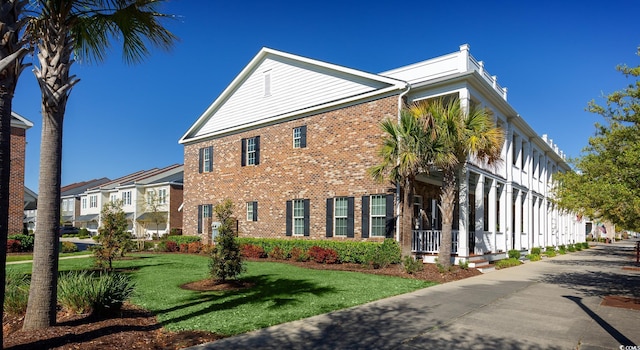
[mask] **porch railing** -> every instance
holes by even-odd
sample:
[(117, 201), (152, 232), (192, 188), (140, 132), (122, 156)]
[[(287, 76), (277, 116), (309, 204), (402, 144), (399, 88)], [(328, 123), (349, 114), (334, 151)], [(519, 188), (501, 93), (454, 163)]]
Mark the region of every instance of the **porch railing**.
[[(438, 253), (441, 243), (442, 230), (413, 230), (412, 241), (412, 251), (418, 253)], [(457, 253), (459, 232), (458, 230), (452, 230), (452, 254)]]

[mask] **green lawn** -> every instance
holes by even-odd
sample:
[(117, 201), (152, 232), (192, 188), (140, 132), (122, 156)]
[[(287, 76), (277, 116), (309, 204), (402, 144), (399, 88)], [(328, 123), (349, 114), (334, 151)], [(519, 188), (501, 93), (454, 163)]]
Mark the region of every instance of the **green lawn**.
[[(426, 287), (433, 284), (424, 281), (369, 274), (350, 272), (304, 269), (281, 263), (263, 262), (247, 262), (247, 271), (241, 279), (254, 282), (255, 286), (242, 291), (220, 292), (195, 292), (178, 288), (182, 284), (208, 278), (208, 257), (179, 254), (150, 254), (145, 255), (135, 255), (136, 259), (116, 262), (116, 266), (131, 273), (137, 284), (132, 302), (154, 312), (163, 326), (170, 330), (205, 330), (228, 336), (353, 306)], [(60, 260), (60, 271), (83, 269), (93, 265), (91, 258)], [(30, 273), (31, 263), (7, 266), (8, 269), (17, 269), (26, 273)]]
[[(18, 254), (16, 255), (7, 255), (6, 261), (9, 262), (22, 261), (26, 261), (34, 259), (32, 254)], [(60, 257), (72, 256), (83, 255), (88, 255), (93, 254), (89, 251), (77, 251), (79, 252), (67, 253), (60, 253)]]

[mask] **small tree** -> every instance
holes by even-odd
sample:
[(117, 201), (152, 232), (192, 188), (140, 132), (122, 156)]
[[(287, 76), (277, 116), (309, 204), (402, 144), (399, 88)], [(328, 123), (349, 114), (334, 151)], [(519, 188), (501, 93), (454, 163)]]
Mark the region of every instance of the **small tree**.
[(233, 202), (227, 198), (223, 203), (219, 204), (214, 207), (214, 212), (220, 223), (219, 231), (215, 241), (215, 247), (211, 253), (210, 268), (211, 274), (213, 279), (218, 282), (224, 282), (229, 279), (235, 279), (238, 275), (244, 271), (244, 267), (240, 251), (240, 247), (235, 234), (232, 229), (234, 222), (232, 216), (234, 208)]
[(99, 235), (96, 240), (101, 244), (94, 248), (94, 252), (97, 265), (104, 270), (108, 264), (108, 270), (112, 270), (112, 261), (118, 257), (122, 257), (131, 244), (130, 235), (126, 230), (127, 226), (126, 216), (123, 210), (120, 201), (106, 203), (102, 210), (103, 225), (99, 229)]

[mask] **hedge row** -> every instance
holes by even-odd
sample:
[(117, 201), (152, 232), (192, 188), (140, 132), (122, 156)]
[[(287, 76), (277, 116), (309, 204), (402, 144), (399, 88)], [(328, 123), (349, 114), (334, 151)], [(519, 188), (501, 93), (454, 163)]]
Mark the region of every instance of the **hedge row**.
[[(290, 256), (293, 249), (308, 251), (314, 246), (335, 251), (338, 255), (339, 262), (345, 263), (368, 264), (370, 257), (382, 254), (388, 259), (390, 264), (396, 264), (401, 262), (401, 251), (399, 245), (393, 239), (387, 239), (384, 244), (377, 242), (330, 241), (330, 240), (275, 239), (263, 238), (238, 238), (239, 245), (252, 245), (261, 247), (267, 256), (276, 255), (281, 255)], [(381, 249), (386, 250), (381, 253)]]

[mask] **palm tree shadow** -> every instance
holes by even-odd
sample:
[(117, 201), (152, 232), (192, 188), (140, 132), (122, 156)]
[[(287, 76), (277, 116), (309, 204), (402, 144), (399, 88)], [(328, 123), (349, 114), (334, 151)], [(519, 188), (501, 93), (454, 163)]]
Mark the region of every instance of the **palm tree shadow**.
[(261, 305), (267, 302), (272, 303), (268, 308), (273, 309), (300, 303), (300, 299), (296, 298), (297, 295), (311, 294), (319, 296), (339, 292), (336, 288), (318, 285), (307, 280), (283, 278), (274, 279), (269, 275), (246, 277), (241, 281), (253, 284), (250, 288), (242, 290), (218, 292), (203, 292), (196, 294), (185, 302), (170, 308), (154, 310), (155, 314), (159, 316), (164, 314), (202, 304), (210, 304), (206, 307), (196, 311), (161, 321), (164, 326), (183, 321), (213, 312), (232, 309), (249, 304)]

